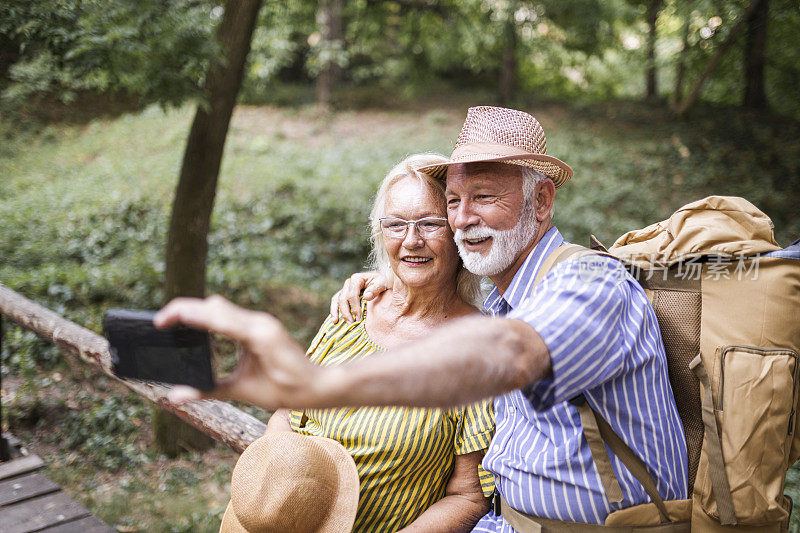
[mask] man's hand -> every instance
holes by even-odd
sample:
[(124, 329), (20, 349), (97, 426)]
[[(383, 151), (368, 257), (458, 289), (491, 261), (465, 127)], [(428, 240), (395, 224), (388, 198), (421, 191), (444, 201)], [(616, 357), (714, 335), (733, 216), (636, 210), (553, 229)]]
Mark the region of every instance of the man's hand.
[(338, 323), (340, 317), (351, 324), (354, 319), (361, 320), (362, 309), (360, 303), (361, 290), (364, 290), (364, 300), (369, 301), (389, 288), (388, 281), (379, 272), (365, 272), (363, 273), (356, 273), (346, 280), (341, 290), (334, 294), (331, 299), (330, 310), (334, 323)]
[(302, 348), (290, 335), (275, 317), (266, 313), (250, 311), (237, 306), (220, 296), (212, 296), (205, 299), (175, 298), (155, 315), (154, 324), (161, 328), (182, 324), (219, 333), (241, 342), (242, 348), (240, 357), (236, 367), (230, 375), (217, 381), (215, 389), (207, 393), (185, 386), (174, 387), (169, 399), (176, 403), (211, 398), (240, 400), (268, 409), (274, 409), (291, 405), (301, 405), (313, 396), (313, 385), (318, 382), (317, 375), (321, 368), (308, 361)]

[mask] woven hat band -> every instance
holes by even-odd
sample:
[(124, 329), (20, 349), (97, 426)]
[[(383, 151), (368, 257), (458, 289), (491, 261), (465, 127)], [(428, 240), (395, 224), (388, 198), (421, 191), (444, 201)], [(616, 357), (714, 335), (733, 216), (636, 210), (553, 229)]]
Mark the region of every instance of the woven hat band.
[(536, 155), (534, 153), (519, 147), (495, 143), (467, 143), (456, 147), (453, 152), (451, 158), (451, 162), (455, 162), (464, 159), (468, 159), (472, 156), (477, 155), (500, 157), (523, 157)]

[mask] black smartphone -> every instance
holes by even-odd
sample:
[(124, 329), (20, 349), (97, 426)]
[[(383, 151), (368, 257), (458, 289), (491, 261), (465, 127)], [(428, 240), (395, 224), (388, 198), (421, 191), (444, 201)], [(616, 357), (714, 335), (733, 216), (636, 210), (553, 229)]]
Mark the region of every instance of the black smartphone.
[(155, 311), (150, 311), (123, 309), (111, 309), (106, 312), (103, 319), (104, 333), (109, 342), (114, 374), (120, 377), (145, 381), (187, 385), (206, 391), (213, 389), (214, 381), (211, 359), (210, 339), (208, 332), (184, 326), (179, 326), (162, 330), (155, 327), (152, 321)]

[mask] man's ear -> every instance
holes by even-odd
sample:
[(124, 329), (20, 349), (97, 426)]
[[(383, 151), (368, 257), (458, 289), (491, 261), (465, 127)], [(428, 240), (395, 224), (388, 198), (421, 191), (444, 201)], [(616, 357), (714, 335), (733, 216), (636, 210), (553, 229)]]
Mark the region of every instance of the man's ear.
[(553, 181), (549, 178), (543, 180), (537, 184), (534, 195), (536, 208), (535, 213), (536, 219), (541, 222), (549, 218), (553, 207), (555, 195), (555, 187)]

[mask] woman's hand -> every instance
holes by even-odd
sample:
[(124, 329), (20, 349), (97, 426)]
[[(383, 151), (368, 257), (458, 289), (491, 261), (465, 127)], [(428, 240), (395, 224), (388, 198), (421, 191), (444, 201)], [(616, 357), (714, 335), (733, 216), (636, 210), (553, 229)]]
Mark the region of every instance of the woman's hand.
[(217, 381), (214, 390), (205, 393), (191, 387), (176, 386), (170, 394), (170, 400), (179, 403), (207, 398), (233, 399), (247, 402), (270, 410), (291, 405), (300, 405), (313, 396), (317, 373), (321, 369), (309, 362), (302, 347), (292, 338), (280, 322), (270, 314), (246, 310), (219, 296), (212, 296), (205, 299), (185, 298), (175, 298), (154, 316), (154, 323), (157, 327), (164, 328), (181, 324), (220, 333), (242, 343), (241, 357), (231, 375)]
[(485, 452), (481, 450), (461, 455), (456, 455), (454, 469), (446, 489), (446, 496), (427, 509), (413, 522), (398, 532), (406, 533), (467, 532), (472, 530), (475, 525), (489, 509), (489, 500), (483, 496), (478, 475), (478, 467)]
[(340, 317), (351, 324), (354, 318), (361, 320), (361, 308), (360, 301), (362, 289), (364, 293), (363, 297), (365, 301), (370, 301), (389, 288), (388, 281), (378, 272), (366, 272), (354, 274), (344, 282), (342, 289), (335, 293), (331, 299), (330, 310), (334, 323), (338, 323)]
[(288, 409), (282, 408), (277, 410), (270, 416), (265, 433), (290, 432), (292, 431), (290, 420), (290, 410)]

